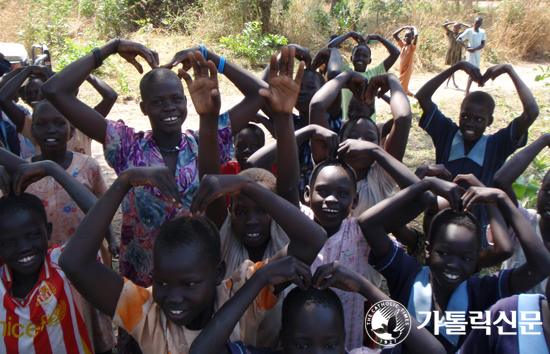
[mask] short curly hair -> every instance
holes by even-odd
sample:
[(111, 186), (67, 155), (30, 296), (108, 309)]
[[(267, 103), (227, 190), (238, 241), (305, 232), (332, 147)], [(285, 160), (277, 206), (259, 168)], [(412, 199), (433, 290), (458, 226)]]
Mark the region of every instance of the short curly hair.
[(448, 208), (441, 211), (435, 215), (431, 223), (429, 231), (429, 247), (433, 247), (436, 238), (443, 227), (451, 224), (463, 227), (472, 232), (476, 237), (476, 242), (479, 250), (481, 249), (482, 235), (482, 231), (481, 224), (473, 214), (469, 212), (456, 212), (449, 208)]

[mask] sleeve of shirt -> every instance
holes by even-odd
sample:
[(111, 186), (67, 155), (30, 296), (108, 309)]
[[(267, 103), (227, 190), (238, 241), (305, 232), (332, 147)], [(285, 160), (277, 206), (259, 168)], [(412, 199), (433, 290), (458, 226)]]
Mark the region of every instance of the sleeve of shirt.
[(434, 145), (436, 149), (441, 148), (447, 143), (448, 136), (450, 131), (456, 129), (456, 124), (450, 119), (443, 115), (436, 104), (433, 104), (431, 109), (427, 112), (424, 112), (419, 122), (419, 126), (427, 132), (431, 137)]
[(377, 66), (372, 69), (372, 73), (371, 77), (377, 75), (383, 74), (387, 72), (384, 65), (384, 63), (382, 60)]
[(469, 298), (476, 302), (470, 306), (470, 311), (485, 311), (499, 300), (503, 298), (508, 297), (511, 295), (509, 291), (509, 278), (513, 269), (505, 269), (491, 276), (477, 277), (471, 277), (468, 282), (468, 286)]
[(379, 260), (376, 257), (372, 251), (370, 252), (369, 259), (369, 263), (386, 278), (391, 297), (394, 299), (399, 299), (407, 288), (410, 287), (411, 281), (414, 281), (413, 272), (418, 272), (420, 265), (416, 259), (405, 254), (402, 248), (399, 247), (393, 240), (391, 246), (386, 255)]
[(149, 312), (154, 313), (151, 309), (154, 303), (151, 288), (143, 288), (124, 278), (125, 283), (119, 298), (113, 319), (114, 324), (124, 329), (128, 332), (139, 342), (141, 337), (144, 335), (148, 328), (147, 322), (157, 322), (152, 318), (148, 318)]
[(518, 138), (517, 133), (517, 128), (518, 120), (522, 118), (518, 117), (511, 122), (507, 127), (500, 130), (489, 138), (494, 141), (493, 143), (497, 145), (496, 154), (504, 159), (505, 159), (519, 148), (524, 147), (526, 144), (528, 136), (528, 132)]
[(486, 31), (484, 31), (482, 32), (482, 36), (481, 40), (487, 40), (486, 33)]
[[(234, 158), (234, 150), (232, 132), (231, 124), (229, 114), (229, 110), (219, 115), (218, 128), (218, 141), (221, 161), (223, 165)], [(195, 131), (188, 131), (194, 136), (197, 141), (199, 141), (199, 130)]]
[(458, 38), (458, 39), (464, 40), (462, 41), (467, 40), (468, 40), (469, 36), (468, 38), (470, 31), (470, 29), (465, 30)]
[(349, 70), (353, 70), (346, 62), (342, 61), (343, 72), (344, 71)]
[(372, 167), (376, 168), (375, 172), (376, 174), (375, 180), (377, 181), (378, 187), (380, 192), (384, 199), (390, 197), (396, 185), (396, 183), (392, 177), (377, 163)]
[(104, 146), (104, 157), (109, 166), (114, 169), (117, 175), (123, 171), (131, 149), (131, 143), (135, 141), (137, 137), (133, 128), (127, 126), (121, 121), (106, 120), (107, 124), (106, 134)]

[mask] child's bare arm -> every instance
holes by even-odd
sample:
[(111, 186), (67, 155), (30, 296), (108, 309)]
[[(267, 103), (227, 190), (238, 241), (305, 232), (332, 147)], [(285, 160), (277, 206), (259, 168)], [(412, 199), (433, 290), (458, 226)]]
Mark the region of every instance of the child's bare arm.
[(415, 96), (417, 99), (424, 113), (427, 113), (431, 109), (433, 104), (432, 97), (435, 91), (454, 73), (459, 70), (463, 70), (471, 77), (474, 82), (479, 83), (481, 82), (482, 77), (480, 69), (465, 61), (460, 61), (430, 80), (425, 84), (422, 87)]
[(402, 40), (400, 38), (399, 35), (403, 30), (404, 30), (408, 28), (409, 27), (405, 26), (395, 31), (392, 35), (394, 39), (398, 42)]
[(550, 255), (540, 239), (536, 236), (535, 231), (508, 197), (504, 191), (494, 188), (471, 187), (463, 197), (464, 206), (468, 211), (475, 204), (496, 203), (505, 220), (512, 226), (519, 240), (526, 258), (526, 262), (512, 271), (509, 278), (509, 289), (510, 295), (526, 292), (546, 278), (550, 273)]
[[(75, 127), (86, 135), (104, 145), (107, 126), (105, 119), (102, 115), (75, 97), (76, 91), (96, 67), (97, 63), (93, 51), (70, 64), (45, 83), (40, 89), (43, 94), (61, 114), (71, 122)], [(111, 55), (117, 53), (133, 65), (140, 73), (144, 72), (142, 66), (137, 62), (136, 57), (140, 56), (145, 59), (152, 69), (158, 67), (158, 54), (141, 44), (119, 39), (114, 39), (99, 48), (98, 54), (102, 61)]]
[(372, 40), (376, 40), (380, 42), (389, 52), (389, 56), (383, 61), (386, 73), (395, 63), (400, 55), (400, 50), (393, 44), (385, 38), (378, 34), (372, 34), (367, 37), (366, 41)]
[(412, 26), (411, 27), (411, 28), (413, 31), (414, 36), (413, 45), (417, 46), (418, 34), (418, 29), (416, 27)]
[[(456, 184), (433, 178), (429, 178), (418, 182), (389, 198), (382, 201), (369, 209), (359, 216), (358, 222), (367, 241), (378, 260), (385, 256), (389, 249), (392, 242), (387, 235), (386, 231), (398, 229), (408, 223), (424, 210), (418, 206), (418, 198), (424, 198), (424, 193), (431, 190), (435, 194), (442, 196), (448, 200), (453, 210), (462, 210), (462, 201), (460, 195), (459, 188)], [(376, 231), (379, 227), (381, 231)]]
[(181, 207), (177, 186), (173, 176), (167, 167), (141, 167), (125, 170), (85, 216), (66, 246), (59, 259), (59, 264), (80, 294), (97, 309), (109, 316), (114, 316), (116, 308), (124, 282), (120, 275), (107, 267), (97, 260), (97, 253), (101, 245), (103, 237), (109, 228), (112, 219), (125, 195), (132, 187), (141, 186), (150, 186), (158, 188), (168, 198)]
[(447, 22), (443, 24), (442, 27), (446, 32), (451, 32), (453, 31), (448, 28), (449, 25), (453, 25), (456, 23), (452, 22)]
[(0, 109), (5, 112), (8, 117), (16, 126), (18, 130), (23, 129), (25, 122), (25, 114), (13, 101), (13, 99), (24, 82), (28, 78), (32, 75), (39, 77), (44, 80), (47, 80), (51, 76), (51, 72), (46, 66), (27, 66), (10, 80), (6, 83), (3, 86), (0, 90)]
[(271, 120), (267, 117), (261, 114), (257, 113), (254, 119), (253, 120), (254, 123), (261, 124), (266, 128), (271, 135), (272, 137), (276, 139), (276, 135), (275, 126), (272, 120)]
[(28, 163), (29, 162), (25, 160), (3, 148), (0, 148), (0, 165), (4, 166), (7, 173), (11, 176), (15, 173), (20, 165)]
[(116, 102), (118, 95), (115, 90), (111, 88), (108, 84), (96, 76), (91, 73), (86, 80), (86, 81), (92, 85), (96, 91), (100, 94), (102, 98), (101, 102), (96, 105), (94, 109), (104, 117), (108, 117), (107, 116)]
[[(496, 204), (489, 203), (484, 205), (488, 213), (491, 232), (493, 236), (493, 244), (487, 248), (483, 249), (479, 254), (476, 266), (478, 268), (493, 267), (491, 266), (499, 265), (504, 261), (512, 256), (513, 252), (513, 247), (506, 223)], [(465, 175), (461, 174), (455, 178), (453, 182), (457, 184), (466, 183), (474, 187), (486, 187), (472, 174)]]
[(392, 129), (386, 139), (385, 150), (399, 161), (403, 159), (408, 141), (408, 137), (412, 121), (412, 114), (408, 98), (397, 78), (394, 74), (382, 74), (371, 78), (366, 94), (368, 104), (374, 104), (374, 96), (381, 97), (388, 89), (391, 93), (390, 106), (393, 118), (393, 124)]
[(356, 32), (351, 31), (347, 33), (336, 38), (329, 42), (328, 47), (329, 48), (336, 48), (340, 46), (343, 42), (349, 38), (350, 38), (354, 39), (357, 43), (358, 44), (363, 44), (365, 40), (362, 35)]
[(488, 69), (481, 81), (482, 85), (486, 83), (489, 79), (493, 80), (506, 72), (510, 77), (515, 86), (523, 107), (523, 111), (519, 118), (521, 118), (517, 121), (516, 136), (518, 138), (524, 135), (539, 115), (539, 108), (535, 99), (532, 93), (510, 64), (499, 64)]
[(238, 292), (220, 308), (193, 342), (189, 352), (191, 354), (211, 354), (230, 353), (227, 344), (228, 339), (240, 319), (264, 287), (270, 285), (278, 285), (288, 282), (292, 282), (303, 290), (307, 289), (311, 283), (311, 275), (309, 266), (293, 257), (288, 257), (271, 262), (257, 270), (247, 282), (240, 288)]
[[(262, 88), (267, 88), (267, 84), (258, 77), (241, 67), (229, 61), (224, 59), (224, 64), (222, 69), (223, 73), (241, 92), (245, 97), (240, 103), (230, 109), (229, 114), (233, 135), (235, 135), (244, 128), (258, 111), (264, 104), (263, 98), (258, 94), (258, 90)], [(201, 47), (195, 47), (177, 52), (173, 59), (162, 67), (173, 68), (181, 63), (185, 71), (191, 67), (188, 58), (189, 53), (201, 52)], [(216, 68), (220, 69), (220, 63), (221, 57), (212, 51), (208, 50), (203, 47), (206, 53), (206, 60), (213, 62)]]
[[(297, 146), (308, 140), (312, 139), (325, 150), (326, 157), (335, 156), (338, 145), (338, 135), (330, 130), (314, 124), (310, 124), (294, 132), (296, 143)], [(250, 167), (256, 167), (270, 170), (273, 165), (276, 161), (276, 156), (277, 140), (263, 147), (257, 151), (248, 159), (247, 164)]]
[(515, 205), (517, 205), (517, 198), (513, 189), (512, 186), (514, 182), (528, 167), (534, 159), (545, 147), (550, 146), (550, 133), (548, 133), (543, 135), (531, 144), (515, 154), (503, 165), (495, 175), (493, 179), (493, 186), (500, 189), (504, 190)]
[[(321, 290), (325, 290), (330, 287), (339, 289), (348, 292), (355, 292), (360, 294), (373, 304), (386, 300), (392, 300), (368, 280), (339, 262), (335, 261), (334, 263), (323, 265), (319, 267), (313, 277), (313, 286)], [(447, 353), (442, 344), (424, 327), (419, 329), (420, 325), (414, 317), (410, 314), (411, 325), (411, 329), (404, 343), (410, 353), (421, 354), (429, 353), (442, 354)]]
[[(191, 214), (203, 211), (211, 201), (225, 195), (241, 194), (253, 201), (270, 216), (283, 229), (290, 239), (287, 252), (309, 265), (313, 262), (326, 241), (326, 233), (323, 228), (298, 210), (294, 205), (263, 187), (245, 177), (238, 175), (207, 175), (201, 182), (193, 198), (190, 208)], [(286, 253), (278, 253), (279, 257), (287, 256), (286, 251), (282, 251)]]
[[(199, 146), (198, 157), (199, 179), (201, 179), (207, 174), (221, 174), (221, 160), (218, 142), (218, 130), (219, 112), (221, 104), (216, 67), (212, 61), (206, 61), (200, 51), (193, 53), (189, 53), (186, 59), (193, 68), (195, 79), (193, 80), (189, 74), (181, 68), (177, 74), (185, 80), (194, 106), (200, 119), (199, 124)], [(205, 214), (219, 229), (227, 216), (227, 205), (226, 198), (222, 197), (212, 202), (206, 210)]]
[(277, 58), (274, 54), (271, 58), (269, 85), (269, 90), (263, 89), (259, 92), (265, 99), (267, 105), (272, 114), (272, 118), (275, 123), (276, 135), (277, 135), (276, 156), (278, 172), (276, 185), (278, 195), (298, 207), (300, 199), (298, 186), (300, 181), (298, 151), (294, 134), (294, 126), (292, 114), (293, 108), (299, 93), (305, 65), (301, 63), (294, 80), (293, 78), (295, 49), (294, 47), (283, 47), (281, 51), (281, 56), (278, 71), (276, 66)]

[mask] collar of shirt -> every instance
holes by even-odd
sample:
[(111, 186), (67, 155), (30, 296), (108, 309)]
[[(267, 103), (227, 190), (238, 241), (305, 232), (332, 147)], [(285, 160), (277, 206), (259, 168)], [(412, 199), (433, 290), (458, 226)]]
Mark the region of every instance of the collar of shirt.
[(460, 130), (458, 130), (455, 135), (452, 142), (449, 156), (448, 160), (449, 162), (463, 158), (467, 158), (471, 160), (480, 166), (483, 166), (485, 153), (488, 139), (488, 135), (483, 135), (476, 143), (467, 155), (465, 155), (464, 140)]

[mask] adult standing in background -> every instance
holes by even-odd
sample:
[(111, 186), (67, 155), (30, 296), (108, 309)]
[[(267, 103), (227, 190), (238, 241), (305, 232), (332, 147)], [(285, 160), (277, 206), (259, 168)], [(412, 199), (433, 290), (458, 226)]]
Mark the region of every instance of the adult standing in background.
[[(475, 17), (474, 24), (473, 28), (469, 28), (460, 35), (457, 40), (467, 51), (466, 60), (478, 68), (480, 67), (481, 53), (481, 49), (484, 48), (487, 39), (486, 34), (484, 30), (480, 28), (483, 22), (483, 18), (479, 17)], [(468, 94), (472, 83), (471, 77), (468, 77), (467, 87), (465, 92), (465, 96)], [(466, 45), (464, 41), (468, 41), (468, 45)]]

